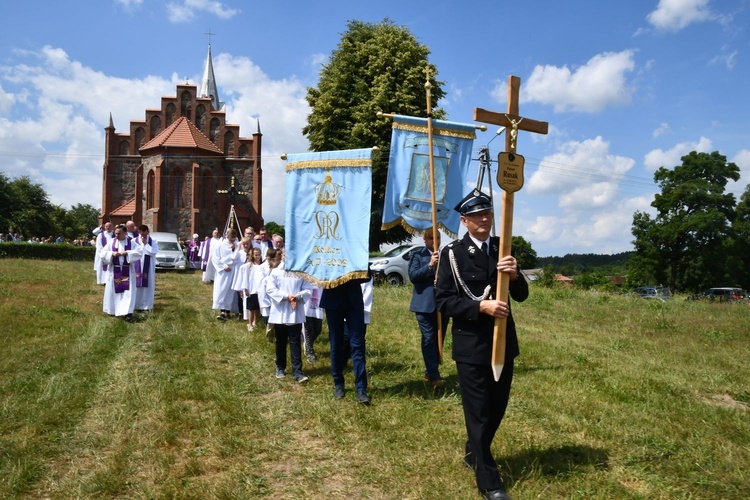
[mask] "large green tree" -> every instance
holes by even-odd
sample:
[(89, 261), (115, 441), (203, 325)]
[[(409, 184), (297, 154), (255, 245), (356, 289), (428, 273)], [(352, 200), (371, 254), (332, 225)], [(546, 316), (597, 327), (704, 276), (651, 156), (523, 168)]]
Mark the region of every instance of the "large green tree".
[(731, 224), (735, 216), (735, 199), (733, 194), (724, 192), (728, 181), (739, 179), (739, 167), (717, 152), (699, 153), (694, 151), (681, 158), (682, 164), (670, 169), (662, 167), (655, 172), (654, 179), (661, 189), (651, 204), (657, 211), (655, 218), (644, 212), (634, 213), (632, 230), (636, 252), (632, 268), (639, 269), (645, 275), (651, 275), (661, 283), (665, 283), (674, 291), (695, 291), (724, 282), (732, 275), (726, 264), (731, 253), (732, 241)]
[[(422, 117), (426, 116), (425, 68), (429, 67), (432, 75), (436, 74), (436, 68), (428, 61), (429, 49), (415, 38), (406, 27), (396, 25), (387, 18), (376, 24), (350, 20), (340, 42), (321, 71), (317, 88), (308, 88), (306, 97), (311, 109), (307, 124), (303, 129), (313, 151), (321, 151), (379, 147), (380, 154), (373, 155), (373, 168), (372, 211), (370, 227), (370, 251), (377, 251), (381, 243), (393, 243), (407, 240), (411, 236), (400, 226), (384, 232), (380, 230), (386, 182), (388, 153), (390, 149), (391, 121), (376, 117), (377, 111)], [(432, 104), (445, 95), (440, 82), (432, 81)], [(441, 120), (446, 115), (442, 109), (436, 108), (431, 115)]]
[(0, 179), (0, 205), (9, 203), (8, 211), (3, 210), (3, 223), (8, 227), (2, 227), (6, 231), (11, 228), (25, 237), (34, 236), (45, 237), (53, 235), (56, 230), (53, 211), (53, 207), (48, 199), (48, 195), (41, 184), (33, 183), (27, 175), (10, 181), (3, 175)]
[(536, 268), (538, 256), (536, 251), (532, 248), (531, 243), (526, 240), (521, 236), (512, 236), (512, 247), (513, 253), (521, 269), (529, 269)]
[(733, 269), (736, 270), (736, 279), (734, 284), (741, 286), (746, 289), (750, 289), (750, 184), (748, 184), (745, 189), (736, 208), (736, 216), (733, 224), (734, 240), (734, 248), (733, 255), (735, 259)]

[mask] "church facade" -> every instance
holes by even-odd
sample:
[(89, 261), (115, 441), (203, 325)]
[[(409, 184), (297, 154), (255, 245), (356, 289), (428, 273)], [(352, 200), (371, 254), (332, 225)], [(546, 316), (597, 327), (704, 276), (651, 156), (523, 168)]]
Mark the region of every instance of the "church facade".
[(218, 98), (209, 46), (200, 87), (188, 84), (177, 85), (175, 96), (162, 97), (160, 108), (145, 110), (145, 120), (131, 121), (128, 133), (117, 133), (110, 114), (110, 123), (105, 129), (105, 159), (103, 167), (102, 212), (100, 222), (123, 223), (128, 220), (148, 225), (150, 230), (175, 233), (181, 238), (190, 239), (197, 232), (201, 239), (217, 227), (221, 232), (230, 219), (238, 230), (250, 225), (257, 229), (263, 225), (262, 206), (261, 134), (259, 123), (253, 137), (242, 137), (238, 125), (227, 123), (223, 104)]

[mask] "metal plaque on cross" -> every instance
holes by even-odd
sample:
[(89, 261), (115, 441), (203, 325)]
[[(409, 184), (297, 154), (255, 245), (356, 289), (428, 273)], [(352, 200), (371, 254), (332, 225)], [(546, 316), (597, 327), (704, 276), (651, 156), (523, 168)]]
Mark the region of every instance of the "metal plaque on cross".
[(497, 183), (505, 192), (513, 193), (520, 190), (523, 186), (524, 182), (524, 170), (525, 158), (521, 155), (510, 152), (502, 152), (498, 154), (498, 164)]

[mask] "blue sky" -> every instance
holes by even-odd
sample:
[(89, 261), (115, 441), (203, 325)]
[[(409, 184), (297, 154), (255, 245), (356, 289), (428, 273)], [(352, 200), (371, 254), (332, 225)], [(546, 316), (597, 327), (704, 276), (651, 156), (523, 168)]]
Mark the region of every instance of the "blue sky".
[[(174, 95), (176, 83), (199, 81), (211, 29), (214, 64), (220, 99), (227, 103), (227, 122), (240, 124), (242, 136), (251, 136), (259, 119), (263, 134), (264, 218), (284, 223), (284, 164), (279, 155), (306, 151), (309, 143), (301, 133), (309, 110), (304, 97), (308, 86), (316, 86), (320, 67), (337, 45), (349, 19), (379, 23), (385, 16), (406, 27), (431, 50), (430, 60), (436, 65), (448, 96), (438, 104), (448, 112), (448, 120), (471, 123), (475, 106), (504, 113), (508, 75), (522, 78), (520, 115), (550, 123), (548, 136), (520, 132), (517, 151), (526, 157), (525, 186), (515, 197), (514, 233), (527, 239), (541, 257), (571, 253), (613, 253), (632, 250), (630, 228), (635, 210), (653, 212), (650, 204), (658, 190), (652, 175), (657, 168), (679, 166), (681, 156), (691, 151), (718, 151), (742, 168), (742, 179), (727, 186), (738, 198), (750, 179), (750, 99), (746, 96), (750, 77), (750, 0), (638, 0), (630, 2), (573, 1), (441, 1), (429, 2), (380, 1), (262, 2), (231, 0), (127, 0), (67, 1), (29, 0), (3, 5), (3, 29), (0, 33), (0, 170), (11, 178), (27, 175), (44, 186), (53, 202), (67, 207), (80, 202), (100, 207), (104, 132), (111, 111), (117, 131), (126, 131), (131, 120), (144, 119), (145, 109), (159, 106), (161, 96)], [(497, 127), (491, 126), (475, 140), (475, 150), (488, 143), (493, 157), (503, 149), (504, 137), (496, 137)]]

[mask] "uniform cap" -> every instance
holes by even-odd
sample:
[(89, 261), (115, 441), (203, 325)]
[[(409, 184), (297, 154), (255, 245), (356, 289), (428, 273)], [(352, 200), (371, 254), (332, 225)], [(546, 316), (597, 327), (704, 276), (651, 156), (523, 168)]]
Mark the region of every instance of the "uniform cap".
[(462, 215), (466, 215), (482, 211), (493, 209), (492, 202), (488, 196), (475, 188), (475, 189), (460, 201), (454, 208), (454, 209)]

